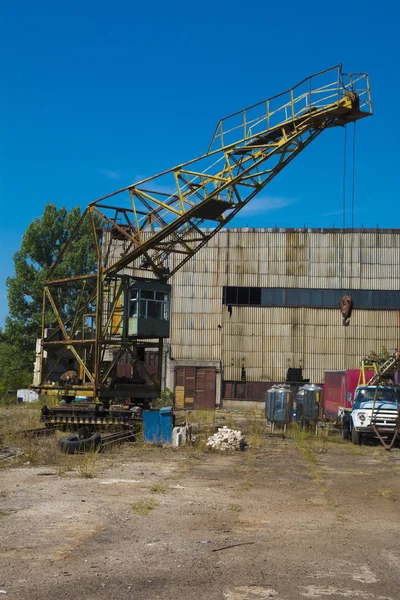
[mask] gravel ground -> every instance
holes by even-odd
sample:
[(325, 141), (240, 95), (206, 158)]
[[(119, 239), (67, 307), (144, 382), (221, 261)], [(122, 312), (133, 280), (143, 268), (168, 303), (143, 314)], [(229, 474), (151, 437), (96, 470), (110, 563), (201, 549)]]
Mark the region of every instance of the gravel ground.
[(303, 454), (294, 442), (277, 438), (267, 438), (260, 450), (227, 454), (204, 454), (160, 448), (145, 450), (126, 445), (115, 453), (98, 458), (93, 479), (81, 477), (73, 470), (60, 475), (55, 467), (30, 467), (9, 468), (0, 470), (0, 590), (7, 593), (4, 597), (31, 600), (57, 599), (118, 600), (170, 599), (253, 600), (272, 598), (276, 600), (321, 599), (397, 600), (400, 596), (399, 450), (387, 455), (381, 447), (356, 448), (349, 444), (330, 442)]

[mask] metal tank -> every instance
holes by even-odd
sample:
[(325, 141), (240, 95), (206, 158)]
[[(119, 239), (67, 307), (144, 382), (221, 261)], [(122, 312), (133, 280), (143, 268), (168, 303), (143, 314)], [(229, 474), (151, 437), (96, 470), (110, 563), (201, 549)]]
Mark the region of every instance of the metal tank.
[(278, 386), (274, 385), (272, 387), (267, 390), (265, 397), (265, 418), (269, 421), (273, 422), (275, 391), (277, 387)]
[(300, 423), (303, 421), (304, 413), (304, 402), (305, 390), (305, 386), (303, 386), (299, 388), (295, 398), (296, 406), (296, 422)]
[(289, 386), (282, 384), (271, 387), (266, 393), (265, 415), (267, 420), (281, 425), (285, 425), (292, 421), (293, 403), (292, 392)]
[(313, 384), (308, 384), (304, 386), (303, 409), (303, 419), (305, 422), (316, 421), (318, 420), (320, 413), (320, 409), (322, 402), (322, 395), (323, 391), (322, 388), (317, 385)]

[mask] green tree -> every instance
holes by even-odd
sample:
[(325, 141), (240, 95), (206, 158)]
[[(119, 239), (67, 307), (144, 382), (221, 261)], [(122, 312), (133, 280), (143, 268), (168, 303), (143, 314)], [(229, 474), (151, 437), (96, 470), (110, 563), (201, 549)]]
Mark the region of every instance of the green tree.
[[(0, 374), (7, 361), (5, 348), (10, 347), (18, 356), (18, 368), (22, 369), (20, 380), (25, 382), (27, 372), (32, 377), (35, 343), (41, 332), (43, 286), (51, 267), (73, 232), (76, 225), (81, 216), (81, 211), (79, 207), (72, 208), (69, 213), (65, 207), (59, 209), (51, 203), (45, 207), (43, 215), (30, 223), (23, 237), (20, 249), (14, 256), (15, 275), (7, 279), (9, 315), (6, 319), (5, 330), (1, 342), (4, 352), (0, 352)], [(64, 278), (93, 272), (97, 266), (91, 227), (88, 219), (84, 219), (77, 236), (57, 270), (57, 277)], [(57, 299), (65, 314), (72, 313), (77, 293), (74, 289), (65, 287), (62, 298)], [(19, 379), (16, 375), (11, 378), (13, 387), (17, 387)]]
[(15, 345), (10, 342), (5, 333), (0, 331), (0, 400), (6, 396), (7, 391), (21, 389), (28, 387), (32, 381), (33, 360), (30, 365), (27, 356), (22, 353)]

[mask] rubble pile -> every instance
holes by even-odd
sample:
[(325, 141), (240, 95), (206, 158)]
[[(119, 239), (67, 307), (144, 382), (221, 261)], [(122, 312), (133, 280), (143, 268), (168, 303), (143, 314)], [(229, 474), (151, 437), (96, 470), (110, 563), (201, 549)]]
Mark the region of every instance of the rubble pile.
[(245, 441), (241, 431), (230, 429), (226, 425), (222, 428), (218, 428), (218, 432), (208, 438), (206, 445), (210, 448), (214, 450), (219, 450), (223, 451), (230, 450), (236, 450), (243, 449), (245, 445)]

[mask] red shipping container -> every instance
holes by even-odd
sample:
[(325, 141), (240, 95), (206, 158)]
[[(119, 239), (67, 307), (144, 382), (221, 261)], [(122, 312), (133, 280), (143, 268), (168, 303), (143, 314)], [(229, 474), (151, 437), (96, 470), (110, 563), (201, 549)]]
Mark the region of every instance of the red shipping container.
[[(331, 420), (336, 420), (338, 416), (339, 407), (347, 408), (351, 408), (352, 402), (359, 378), (360, 372), (359, 368), (350, 370), (336, 371), (325, 371), (324, 388), (322, 407), (322, 417)], [(374, 374), (373, 370), (365, 370), (366, 383)]]

